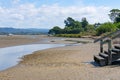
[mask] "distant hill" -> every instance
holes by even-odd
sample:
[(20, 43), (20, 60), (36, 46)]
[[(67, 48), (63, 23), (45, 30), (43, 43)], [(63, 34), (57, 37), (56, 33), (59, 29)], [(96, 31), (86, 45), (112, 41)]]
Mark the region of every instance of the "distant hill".
[(35, 34), (33, 35), (38, 34), (47, 34), (49, 30), (50, 29), (39, 29), (33, 28), (25, 29), (11, 28), (6, 27), (4, 28), (0, 28), (0, 33), (1, 35), (6, 34), (10, 34), (8, 33), (15, 34), (19, 34), (17, 35), (21, 34), (20, 35), (24, 34), (28, 35), (31, 34)]

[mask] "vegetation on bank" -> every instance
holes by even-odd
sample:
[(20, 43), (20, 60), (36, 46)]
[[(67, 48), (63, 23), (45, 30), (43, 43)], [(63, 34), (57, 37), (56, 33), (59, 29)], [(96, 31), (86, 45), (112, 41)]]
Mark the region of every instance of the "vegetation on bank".
[(98, 23), (93, 24), (89, 24), (89, 23), (85, 17), (80, 20), (82, 21), (78, 21), (72, 18), (73, 17), (68, 17), (65, 21), (64, 19), (65, 27), (63, 29), (58, 26), (54, 26), (53, 28), (49, 30), (49, 34), (51, 34), (55, 36), (64, 37), (75, 37), (90, 36), (98, 36), (112, 32), (117, 30), (120, 29), (120, 10), (118, 9), (112, 9), (110, 12), (109, 16), (112, 22)]

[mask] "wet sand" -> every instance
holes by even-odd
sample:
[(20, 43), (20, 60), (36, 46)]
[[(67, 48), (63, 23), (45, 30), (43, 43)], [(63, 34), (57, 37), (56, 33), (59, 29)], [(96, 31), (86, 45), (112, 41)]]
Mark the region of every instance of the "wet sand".
[(35, 42), (38, 42), (40, 40), (39, 36), (31, 36), (17, 35), (11, 36), (1, 35), (0, 38), (0, 48), (4, 47), (13, 46), (21, 45), (26, 44), (31, 44)]
[[(28, 55), (22, 57), (22, 61), (17, 65), (13, 67), (6, 70), (0, 72), (0, 80), (119, 80), (120, 78), (120, 66), (118, 65), (114, 65), (102, 67), (99, 67), (93, 60), (93, 55), (98, 54), (99, 52), (99, 45), (97, 42), (96, 44), (92, 43), (87, 43), (89, 44), (85, 44), (76, 46), (68, 46), (57, 48), (53, 48), (45, 50), (37, 51), (32, 54)], [(50, 42), (55, 43), (60, 43), (65, 41), (60, 41), (60, 39), (55, 39), (55, 37), (53, 42), (53, 38), (50, 39)], [(46, 39), (48, 39), (47, 37)], [(37, 42), (39, 42), (38, 40)]]
[[(0, 35), (0, 48), (12, 46), (22, 45), (29, 44), (66, 44), (73, 43), (77, 43), (77, 41), (84, 41), (84, 38), (78, 39), (80, 38), (67, 38), (53, 37), (49, 37), (46, 35), (14, 35), (12, 36)], [(86, 41), (85, 39), (85, 42), (92, 41), (91, 39), (87, 39)]]

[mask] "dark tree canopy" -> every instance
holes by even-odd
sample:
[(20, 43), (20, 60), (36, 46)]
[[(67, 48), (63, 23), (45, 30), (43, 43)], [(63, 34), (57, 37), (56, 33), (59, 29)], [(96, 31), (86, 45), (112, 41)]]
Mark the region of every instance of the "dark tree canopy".
[(49, 31), (48, 33), (51, 34), (59, 34), (63, 31), (62, 30), (60, 27), (56, 26), (54, 27), (50, 30)]
[(75, 20), (70, 17), (68, 17), (67, 20), (64, 20), (65, 26), (70, 27), (70, 26), (74, 26), (74, 24)]
[(115, 18), (115, 22), (118, 23), (120, 22), (120, 15), (119, 13), (118, 17)]
[(120, 10), (118, 9), (112, 9), (110, 12), (109, 16), (112, 21), (115, 22), (117, 21), (115, 20), (119, 20), (115, 18), (118, 18), (120, 15)]
[(94, 26), (96, 28), (97, 28), (102, 24), (100, 23), (95, 23)]
[(89, 24), (86, 18), (82, 18), (82, 23), (81, 21), (82, 27), (83, 28), (85, 29), (88, 24)]
[(70, 17), (68, 17), (65, 21), (64, 19), (65, 26), (64, 30), (63, 28), (64, 33), (73, 34), (77, 34), (81, 32), (82, 31), (83, 31), (81, 22), (77, 21)]

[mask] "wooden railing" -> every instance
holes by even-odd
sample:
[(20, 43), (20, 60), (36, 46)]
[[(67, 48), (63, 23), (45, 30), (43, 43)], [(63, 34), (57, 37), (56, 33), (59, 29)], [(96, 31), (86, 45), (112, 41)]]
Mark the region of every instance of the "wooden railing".
[[(95, 44), (96, 42), (100, 41), (106, 38), (109, 38), (112, 37), (112, 39), (114, 39), (120, 35), (120, 30), (118, 30), (114, 32), (100, 38), (99, 38), (94, 41)], [(113, 37), (112, 37), (113, 36)]]
[(108, 49), (112, 48), (112, 44), (111, 40), (112, 40), (120, 36), (120, 30), (118, 30), (114, 32), (102, 37), (95, 40), (94, 43), (101, 41), (100, 42), (100, 52), (103, 52), (103, 44), (108, 43)]

